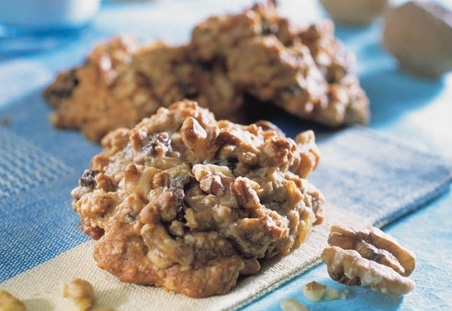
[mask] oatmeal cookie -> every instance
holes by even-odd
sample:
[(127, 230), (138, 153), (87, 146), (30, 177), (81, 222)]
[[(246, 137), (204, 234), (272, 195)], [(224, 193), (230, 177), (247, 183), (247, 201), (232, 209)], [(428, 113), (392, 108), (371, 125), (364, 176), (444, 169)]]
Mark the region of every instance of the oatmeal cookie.
[(354, 62), (354, 55), (347, 51), (340, 41), (334, 37), (334, 25), (330, 20), (320, 21), (306, 27), (297, 26), (290, 20), (280, 15), (275, 0), (259, 3), (237, 15), (223, 15), (211, 17), (194, 28), (190, 45), (197, 55), (204, 61), (224, 62), (230, 79), (235, 84), (243, 88), (244, 92), (250, 94), (263, 101), (274, 103), (290, 113), (302, 118), (313, 120), (326, 125), (335, 126), (354, 124), (367, 124), (370, 116), (368, 99), (358, 80), (351, 70)]
[(306, 178), (316, 168), (319, 156), (312, 131), (302, 132), (294, 140), (287, 137), (273, 124), (263, 121), (245, 126), (225, 120), (217, 121), (211, 112), (192, 101), (185, 100), (174, 104), (167, 108), (160, 108), (149, 118), (145, 118), (132, 129), (121, 128), (111, 132), (102, 139), (103, 151), (92, 159), (91, 167), (84, 172), (77, 187), (72, 191), (74, 209), (80, 216), (83, 231), (97, 241), (95, 246), (94, 257), (100, 267), (119, 277), (120, 281), (158, 286), (194, 297), (202, 297), (229, 292), (236, 284), (239, 276), (258, 273), (263, 260), (288, 253), (303, 243), (313, 226), (322, 222), (323, 195)]
[(132, 127), (144, 117), (151, 115), (160, 107), (167, 107), (177, 100), (190, 99), (209, 109), (219, 118), (224, 118), (234, 122), (247, 123), (245, 110), (252, 111), (257, 108), (245, 109), (244, 105), (252, 105), (257, 103), (246, 103), (245, 98), (250, 95), (265, 104), (274, 104), (299, 117), (331, 126), (339, 126), (345, 124), (367, 124), (369, 116), (369, 102), (357, 79), (351, 72), (353, 57), (334, 36), (333, 22), (324, 21), (305, 27), (299, 27), (290, 20), (279, 15), (275, 2), (267, 1), (255, 5), (237, 14), (228, 14), (211, 16), (194, 27), (190, 41), (186, 45), (172, 46), (159, 41), (144, 47), (130, 36), (119, 37), (97, 46), (88, 56), (85, 64), (61, 74), (44, 92), (44, 98), (56, 109), (50, 119), (56, 127), (81, 129), (90, 140), (99, 141), (109, 131), (119, 127)]

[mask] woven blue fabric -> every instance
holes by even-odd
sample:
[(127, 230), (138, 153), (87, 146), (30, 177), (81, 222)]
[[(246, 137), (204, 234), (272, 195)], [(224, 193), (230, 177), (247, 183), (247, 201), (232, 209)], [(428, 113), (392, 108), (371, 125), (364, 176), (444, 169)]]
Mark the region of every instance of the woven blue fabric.
[(380, 227), (421, 206), (448, 188), (452, 178), (451, 163), (440, 156), (422, 151), (401, 141), (365, 128), (355, 127), (320, 140), (321, 163), (311, 179), (324, 193), (327, 198), (334, 204), (371, 220), (375, 225)]
[(76, 229), (78, 222), (78, 216), (72, 211), (70, 191), (77, 183), (79, 172), (68, 166), (58, 159), (15, 134), (3, 128), (0, 128), (0, 226), (0, 282), (35, 266), (88, 239)]

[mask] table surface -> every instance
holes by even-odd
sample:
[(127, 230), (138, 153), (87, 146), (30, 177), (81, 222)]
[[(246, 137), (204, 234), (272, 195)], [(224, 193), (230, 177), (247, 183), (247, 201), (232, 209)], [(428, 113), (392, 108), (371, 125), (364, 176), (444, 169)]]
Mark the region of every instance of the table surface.
[[(428, 150), (452, 160), (452, 75), (446, 75), (437, 80), (429, 80), (411, 75), (400, 70), (396, 62), (381, 46), (382, 21), (378, 20), (369, 26), (358, 28), (336, 25), (336, 35), (357, 57), (355, 69), (360, 81), (370, 100), (372, 117), (369, 127), (379, 132), (399, 138), (421, 149)], [(402, 298), (387, 296), (367, 289), (353, 288), (348, 299), (314, 303), (303, 297), (302, 288), (305, 283), (315, 280), (333, 288), (343, 288), (330, 279), (323, 264), (317, 266), (243, 308), (243, 310), (280, 310), (280, 301), (285, 298), (295, 298), (312, 310), (361, 310), (368, 308), (382, 310), (452, 310), (452, 219), (450, 215), (452, 208), (452, 194), (449, 190), (438, 198), (383, 229), (399, 240), (401, 244), (416, 252), (418, 265), (411, 278), (418, 284), (413, 292)], [(224, 1), (193, 0), (179, 1), (140, 2), (103, 2), (100, 12), (90, 27), (78, 38), (69, 44), (47, 51), (18, 55), (0, 56), (0, 110), (15, 103), (16, 99), (24, 95), (24, 87), (16, 87), (27, 73), (27, 68), (35, 66), (44, 67), (48, 75), (25, 87), (30, 94), (38, 92), (53, 79), (56, 73), (81, 63), (95, 42), (122, 33), (134, 33), (144, 42), (151, 42), (157, 39), (163, 39), (171, 43), (178, 44), (188, 41), (192, 27), (209, 15), (226, 12), (236, 12), (253, 2), (244, 0)], [(281, 12), (297, 22), (304, 23), (324, 18), (325, 14), (315, 0), (280, 0)], [(11, 65), (21, 69), (11, 76), (2, 75)], [(35, 145), (47, 146), (48, 142), (39, 141), (39, 136), (34, 136)]]

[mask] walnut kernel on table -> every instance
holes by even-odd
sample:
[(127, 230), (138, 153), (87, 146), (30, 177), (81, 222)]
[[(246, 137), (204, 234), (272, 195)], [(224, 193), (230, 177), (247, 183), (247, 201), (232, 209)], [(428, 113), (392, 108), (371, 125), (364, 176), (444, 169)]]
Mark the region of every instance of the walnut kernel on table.
[(24, 303), (16, 297), (7, 291), (3, 290), (0, 290), (0, 311), (26, 311), (27, 309)]
[(305, 284), (303, 288), (303, 293), (305, 297), (311, 301), (317, 302), (320, 301), (325, 300), (346, 299), (349, 292), (347, 289), (340, 291), (334, 288), (328, 288), (324, 285), (315, 281), (312, 281)]
[(373, 227), (361, 230), (357, 230), (348, 227), (332, 226), (328, 240), (330, 246), (324, 249), (322, 253), (322, 259), (327, 266), (330, 277), (340, 283), (351, 285), (355, 285), (368, 286), (383, 293), (398, 295), (404, 295), (414, 289), (415, 283), (408, 277), (415, 268), (415, 255), (410, 251), (402, 247), (390, 236), (377, 228)]
[(323, 195), (306, 179), (317, 166), (319, 156), (313, 131), (299, 133), (294, 140), (288, 137), (272, 123), (262, 121), (245, 126), (224, 120), (216, 120), (211, 112), (192, 101), (185, 100), (159, 110), (149, 118), (144, 119), (132, 129), (116, 129), (102, 140), (103, 151), (92, 159), (91, 164), (79, 180), (79, 186), (72, 191), (74, 210), (80, 215), (81, 229), (95, 240), (94, 257), (99, 267), (108, 271), (124, 282), (154, 285), (193, 297), (203, 297), (226, 293), (235, 287), (240, 276), (259, 273), (262, 262), (279, 255), (286, 255), (305, 241), (313, 226), (322, 222)]

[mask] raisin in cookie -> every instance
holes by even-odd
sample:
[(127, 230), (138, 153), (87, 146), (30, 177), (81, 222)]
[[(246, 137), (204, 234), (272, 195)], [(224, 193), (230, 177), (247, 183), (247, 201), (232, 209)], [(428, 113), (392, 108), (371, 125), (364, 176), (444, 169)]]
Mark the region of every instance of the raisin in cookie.
[[(252, 111), (257, 108), (252, 106), (245, 109), (246, 105), (274, 104), (299, 117), (331, 126), (338, 126), (346, 124), (367, 124), (369, 117), (369, 102), (356, 77), (352, 72), (353, 57), (334, 36), (334, 30), (332, 21), (321, 21), (307, 27), (299, 27), (290, 20), (280, 15), (275, 1), (268, 1), (257, 4), (238, 13), (211, 16), (194, 27), (190, 41), (186, 45), (174, 46), (159, 42), (144, 46), (129, 36), (118, 37), (99, 45), (88, 55), (86, 63), (61, 74), (44, 92), (44, 98), (56, 109), (51, 118), (54, 125), (61, 128), (79, 128), (90, 140), (99, 141), (109, 131), (119, 127), (132, 127), (142, 119), (153, 113), (160, 107), (167, 107), (177, 100), (188, 99), (194, 100), (217, 116), (235, 122), (247, 123), (245, 110)], [(250, 94), (258, 103), (246, 101)]]
[(94, 257), (100, 267), (119, 277), (120, 281), (158, 286), (194, 297), (204, 297), (228, 292), (236, 285), (238, 276), (259, 273), (261, 262), (274, 256), (287, 254), (304, 242), (312, 226), (322, 222), (323, 195), (305, 179), (316, 167), (319, 157), (312, 131), (302, 132), (294, 140), (287, 137), (271, 123), (264, 121), (245, 126), (223, 120), (217, 121), (211, 112), (192, 101), (176, 102), (168, 108), (159, 108), (155, 115), (144, 119), (132, 129), (116, 129), (102, 139), (102, 152), (94, 157), (90, 167), (79, 180), (79, 186), (72, 191), (74, 209), (80, 216), (83, 231), (96, 240)]

